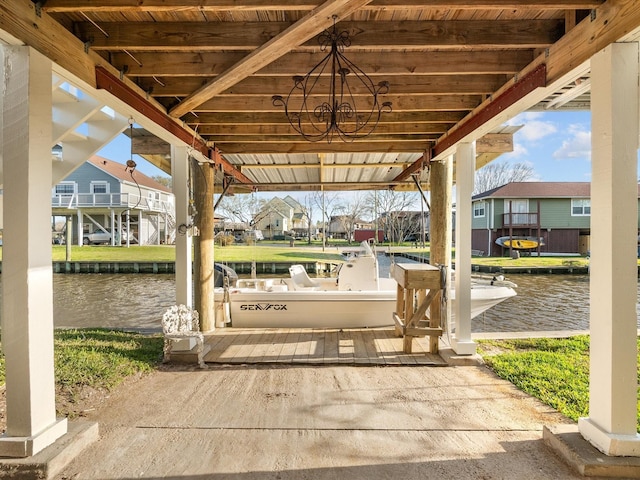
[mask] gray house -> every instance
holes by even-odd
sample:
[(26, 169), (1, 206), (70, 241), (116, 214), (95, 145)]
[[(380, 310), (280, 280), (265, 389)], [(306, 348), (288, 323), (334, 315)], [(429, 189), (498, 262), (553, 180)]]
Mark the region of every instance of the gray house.
[(121, 243), (137, 243), (141, 245), (172, 243), (175, 239), (175, 211), (174, 196), (168, 188), (138, 171), (129, 169), (122, 164), (97, 156), (93, 156), (52, 188), (52, 216), (57, 217), (67, 217), (71, 215), (73, 228), (73, 243), (78, 245), (91, 243), (91, 239), (107, 237), (107, 241), (113, 245)]
[[(588, 254), (590, 247), (590, 229), (591, 211), (589, 182), (513, 182), (477, 195), (473, 197), (472, 248), (488, 255), (499, 256), (505, 254), (507, 250), (495, 244), (497, 238), (508, 236), (542, 237), (545, 243), (541, 248), (541, 252)], [(637, 224), (640, 219), (634, 219)]]

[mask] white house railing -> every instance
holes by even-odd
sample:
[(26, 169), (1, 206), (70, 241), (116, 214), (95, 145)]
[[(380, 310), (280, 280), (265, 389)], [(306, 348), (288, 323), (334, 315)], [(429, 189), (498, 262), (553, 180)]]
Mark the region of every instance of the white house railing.
[(169, 213), (173, 215), (175, 211), (174, 205), (170, 202), (141, 197), (139, 195), (130, 193), (96, 193), (92, 194), (88, 193), (78, 193), (74, 194), (52, 194), (52, 208), (63, 208), (72, 209), (92, 207), (97, 208), (127, 208), (159, 213)]

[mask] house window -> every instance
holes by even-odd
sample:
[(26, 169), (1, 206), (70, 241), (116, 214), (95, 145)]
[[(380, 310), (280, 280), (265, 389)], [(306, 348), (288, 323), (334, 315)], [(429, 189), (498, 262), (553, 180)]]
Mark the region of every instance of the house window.
[(100, 181), (92, 181), (90, 185), (90, 193), (95, 194), (102, 194), (109, 193), (109, 186), (108, 182)]
[(74, 182), (61, 182), (55, 186), (55, 193), (58, 194), (72, 194), (76, 193), (76, 183)]
[(485, 217), (485, 202), (478, 202), (474, 203), (474, 208), (473, 212), (474, 218), (478, 218)]
[(590, 216), (590, 199), (571, 199), (571, 216)]

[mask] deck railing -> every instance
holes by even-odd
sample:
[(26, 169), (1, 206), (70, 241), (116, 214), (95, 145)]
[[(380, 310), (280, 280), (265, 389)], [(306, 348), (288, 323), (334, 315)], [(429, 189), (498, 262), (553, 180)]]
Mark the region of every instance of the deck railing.
[(539, 221), (539, 215), (537, 212), (531, 213), (519, 213), (516, 212), (512, 213), (507, 213), (503, 214), (503, 226), (508, 227), (528, 227), (537, 226)]
[(156, 200), (129, 193), (96, 193), (92, 194), (88, 193), (77, 193), (73, 194), (52, 194), (52, 208), (61, 208), (74, 209), (91, 207), (98, 208), (128, 208), (150, 212), (175, 214), (175, 207), (171, 202)]

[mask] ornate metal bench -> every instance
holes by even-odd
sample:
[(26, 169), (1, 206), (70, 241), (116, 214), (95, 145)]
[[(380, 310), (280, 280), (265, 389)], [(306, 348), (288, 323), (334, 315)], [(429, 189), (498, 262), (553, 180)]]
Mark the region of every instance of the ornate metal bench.
[(184, 305), (174, 305), (165, 312), (162, 318), (162, 325), (164, 338), (163, 361), (167, 363), (170, 359), (173, 343), (177, 341), (194, 339), (196, 343), (195, 350), (198, 360), (198, 364), (202, 369), (206, 366), (203, 359), (204, 341), (204, 337), (199, 328), (199, 315), (197, 311)]

